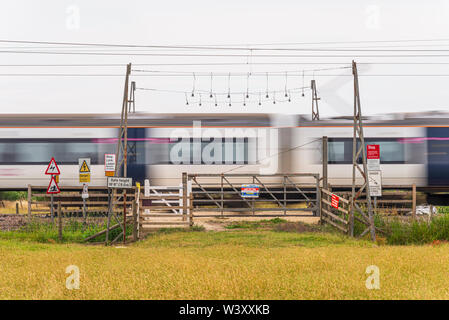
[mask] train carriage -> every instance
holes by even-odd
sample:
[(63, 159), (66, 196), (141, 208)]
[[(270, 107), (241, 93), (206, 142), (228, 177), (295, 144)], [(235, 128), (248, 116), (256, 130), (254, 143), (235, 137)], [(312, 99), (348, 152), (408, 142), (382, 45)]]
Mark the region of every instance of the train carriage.
[[(146, 178), (156, 185), (179, 185), (182, 172), (197, 173), (221, 173), (225, 172), (262, 174), (267, 173), (321, 173), (321, 137), (328, 136), (329, 182), (334, 185), (350, 186), (352, 181), (352, 118), (341, 118), (312, 121), (301, 115), (250, 114), (144, 114), (137, 113), (129, 115), (128, 144), (128, 175), (141, 182)], [(78, 158), (92, 158), (92, 185), (105, 186), (107, 181), (104, 175), (104, 153), (115, 153), (120, 119), (118, 114), (60, 115), (3, 115), (0, 121), (0, 189), (25, 189), (28, 184), (44, 186), (49, 181), (44, 172), (49, 160), (54, 156), (61, 168), (60, 185), (65, 186), (81, 185), (78, 181)], [(403, 114), (364, 119), (365, 143), (380, 145), (383, 183), (390, 185), (408, 185), (415, 183), (420, 187), (436, 187), (443, 188), (449, 185), (449, 114)]]

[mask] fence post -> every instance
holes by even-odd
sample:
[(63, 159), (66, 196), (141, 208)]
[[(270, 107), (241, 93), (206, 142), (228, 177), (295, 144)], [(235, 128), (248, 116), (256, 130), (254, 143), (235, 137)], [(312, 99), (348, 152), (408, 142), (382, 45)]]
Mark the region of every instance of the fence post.
[(132, 233), (133, 237), (133, 241), (137, 241), (137, 226), (138, 222), (137, 215), (137, 207), (136, 200), (135, 197), (132, 203), (133, 222), (133, 228)]
[(62, 242), (63, 235), (62, 234), (62, 220), (61, 207), (61, 203), (59, 199), (58, 204), (57, 214), (58, 216), (58, 233), (59, 241)]
[(16, 202), (16, 214), (19, 214), (19, 204), (20, 203)]
[(320, 179), (319, 174), (317, 175), (315, 175), (316, 183), (316, 207), (315, 214), (313, 215), (317, 216), (319, 215), (321, 221), (322, 212), (321, 211), (321, 196), (320, 183)]
[(189, 220), (190, 226), (191, 227), (193, 227), (193, 195), (194, 194), (190, 193), (189, 200), (189, 216), (190, 222)]
[(412, 185), (412, 217), (415, 221), (416, 217), (416, 185), (414, 182)]
[(183, 209), (182, 216), (183, 221), (185, 221), (187, 217), (187, 174), (188, 173), (184, 172), (182, 174), (182, 205)]
[(28, 193), (27, 197), (28, 203), (28, 218), (31, 219), (31, 205), (32, 193), (32, 189), (30, 184), (28, 184)]
[(353, 205), (352, 197), (350, 197), (349, 200), (350, 201), (349, 204), (348, 208), (349, 210), (349, 226), (348, 224), (349, 230), (349, 236), (353, 237), (354, 235), (354, 211), (352, 207)]

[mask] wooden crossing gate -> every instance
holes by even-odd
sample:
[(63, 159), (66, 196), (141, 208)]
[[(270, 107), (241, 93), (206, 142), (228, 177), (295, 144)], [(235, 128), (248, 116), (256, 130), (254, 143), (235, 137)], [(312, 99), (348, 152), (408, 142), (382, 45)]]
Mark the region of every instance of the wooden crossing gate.
[(178, 186), (151, 186), (149, 180), (145, 180), (144, 188), (144, 192), (137, 195), (138, 209), (138, 239), (142, 238), (145, 233), (155, 229), (166, 228), (170, 228), (189, 227), (193, 226), (192, 207), (191, 194), (188, 187), (184, 189), (182, 184)]
[(322, 194), (321, 199), (321, 222), (327, 223), (331, 225), (344, 233), (349, 234), (350, 230), (350, 216), (351, 212), (350, 207), (350, 200), (344, 198), (324, 188), (321, 189)]

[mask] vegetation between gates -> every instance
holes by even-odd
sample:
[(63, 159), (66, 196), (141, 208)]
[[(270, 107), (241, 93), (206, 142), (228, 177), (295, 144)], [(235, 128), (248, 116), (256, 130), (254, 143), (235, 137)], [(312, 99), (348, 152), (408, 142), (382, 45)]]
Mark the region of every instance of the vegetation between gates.
[[(439, 214), (428, 220), (424, 219), (414, 220), (401, 220), (397, 218), (375, 215), (375, 225), (386, 233), (377, 232), (378, 244), (398, 245), (427, 244), (437, 241), (449, 241), (449, 214)], [(300, 222), (292, 222), (279, 218), (269, 220), (251, 221), (240, 221), (223, 223), (225, 230), (253, 230), (295, 233), (319, 233), (338, 234), (340, 233), (328, 225), (319, 226)], [(0, 239), (14, 239), (50, 243), (60, 242), (58, 235), (58, 227), (56, 223), (53, 224), (49, 221), (34, 219), (31, 223), (27, 223), (13, 231), (6, 231), (0, 232)], [(106, 220), (94, 221), (85, 224), (77, 218), (65, 218), (62, 243), (83, 243), (87, 237), (93, 235), (106, 228)], [(354, 231), (356, 236), (362, 233), (366, 226), (356, 221)], [(181, 229), (161, 229), (155, 233), (166, 233), (188, 231)], [(114, 239), (122, 231), (118, 228), (110, 231), (110, 240)], [(101, 242), (105, 240), (105, 235), (103, 234), (90, 241)], [(191, 231), (204, 231), (203, 227), (195, 225)], [(130, 224), (126, 231), (129, 237), (132, 233), (132, 227)], [(369, 240), (369, 233), (363, 238)]]
[[(58, 228), (57, 223), (52, 223), (49, 221), (42, 221), (35, 219), (33, 221), (18, 228), (17, 230), (0, 232), (0, 239), (16, 239), (21, 240), (51, 243), (61, 242), (59, 239)], [(65, 218), (65, 220), (62, 231), (62, 242), (72, 243), (84, 243), (86, 238), (106, 229), (106, 221), (92, 222), (85, 224), (78, 220)], [(110, 231), (109, 238), (111, 240), (118, 236), (122, 229), (118, 228)], [(93, 241), (98, 242), (105, 241), (105, 235), (101, 235), (92, 240)], [(128, 237), (132, 232), (132, 228), (128, 226), (127, 231)], [(112, 219), (112, 224), (115, 222)]]

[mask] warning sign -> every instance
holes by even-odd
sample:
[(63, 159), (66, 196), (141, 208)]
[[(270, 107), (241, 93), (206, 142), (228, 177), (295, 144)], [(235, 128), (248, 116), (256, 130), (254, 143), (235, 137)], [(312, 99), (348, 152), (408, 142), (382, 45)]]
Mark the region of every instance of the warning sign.
[(91, 170), (90, 166), (91, 162), (90, 158), (80, 158), (79, 161), (79, 182), (82, 183), (89, 183), (90, 181)]
[(375, 197), (381, 197), (382, 195), (382, 180), (381, 171), (369, 171), (368, 174), (368, 178), (369, 186), (370, 196)]
[(90, 181), (90, 173), (86, 173), (88, 174), (79, 174), (79, 182), (82, 183), (89, 183)]
[(114, 176), (115, 172), (116, 159), (115, 154), (105, 154), (105, 175), (108, 176)]
[(60, 173), (60, 171), (56, 162), (54, 158), (55, 157), (52, 157), (50, 162), (45, 172), (46, 175), (59, 175)]
[(339, 197), (337, 195), (333, 194), (332, 193), (331, 200), (331, 206), (337, 209), (338, 209), (339, 205)]
[(248, 184), (246, 185), (242, 185), (241, 188), (241, 197), (248, 198), (258, 198), (259, 196), (259, 186), (254, 184)]
[(368, 171), (376, 171), (380, 170), (380, 146), (378, 145), (367, 145), (367, 167)]
[(60, 190), (58, 186), (54, 177), (55, 176), (52, 176), (48, 187), (47, 190), (47, 194), (55, 194), (60, 193)]
[(79, 172), (82, 173), (90, 173), (90, 170), (89, 165), (91, 164), (88, 165), (86, 160), (84, 159), (80, 167)]

